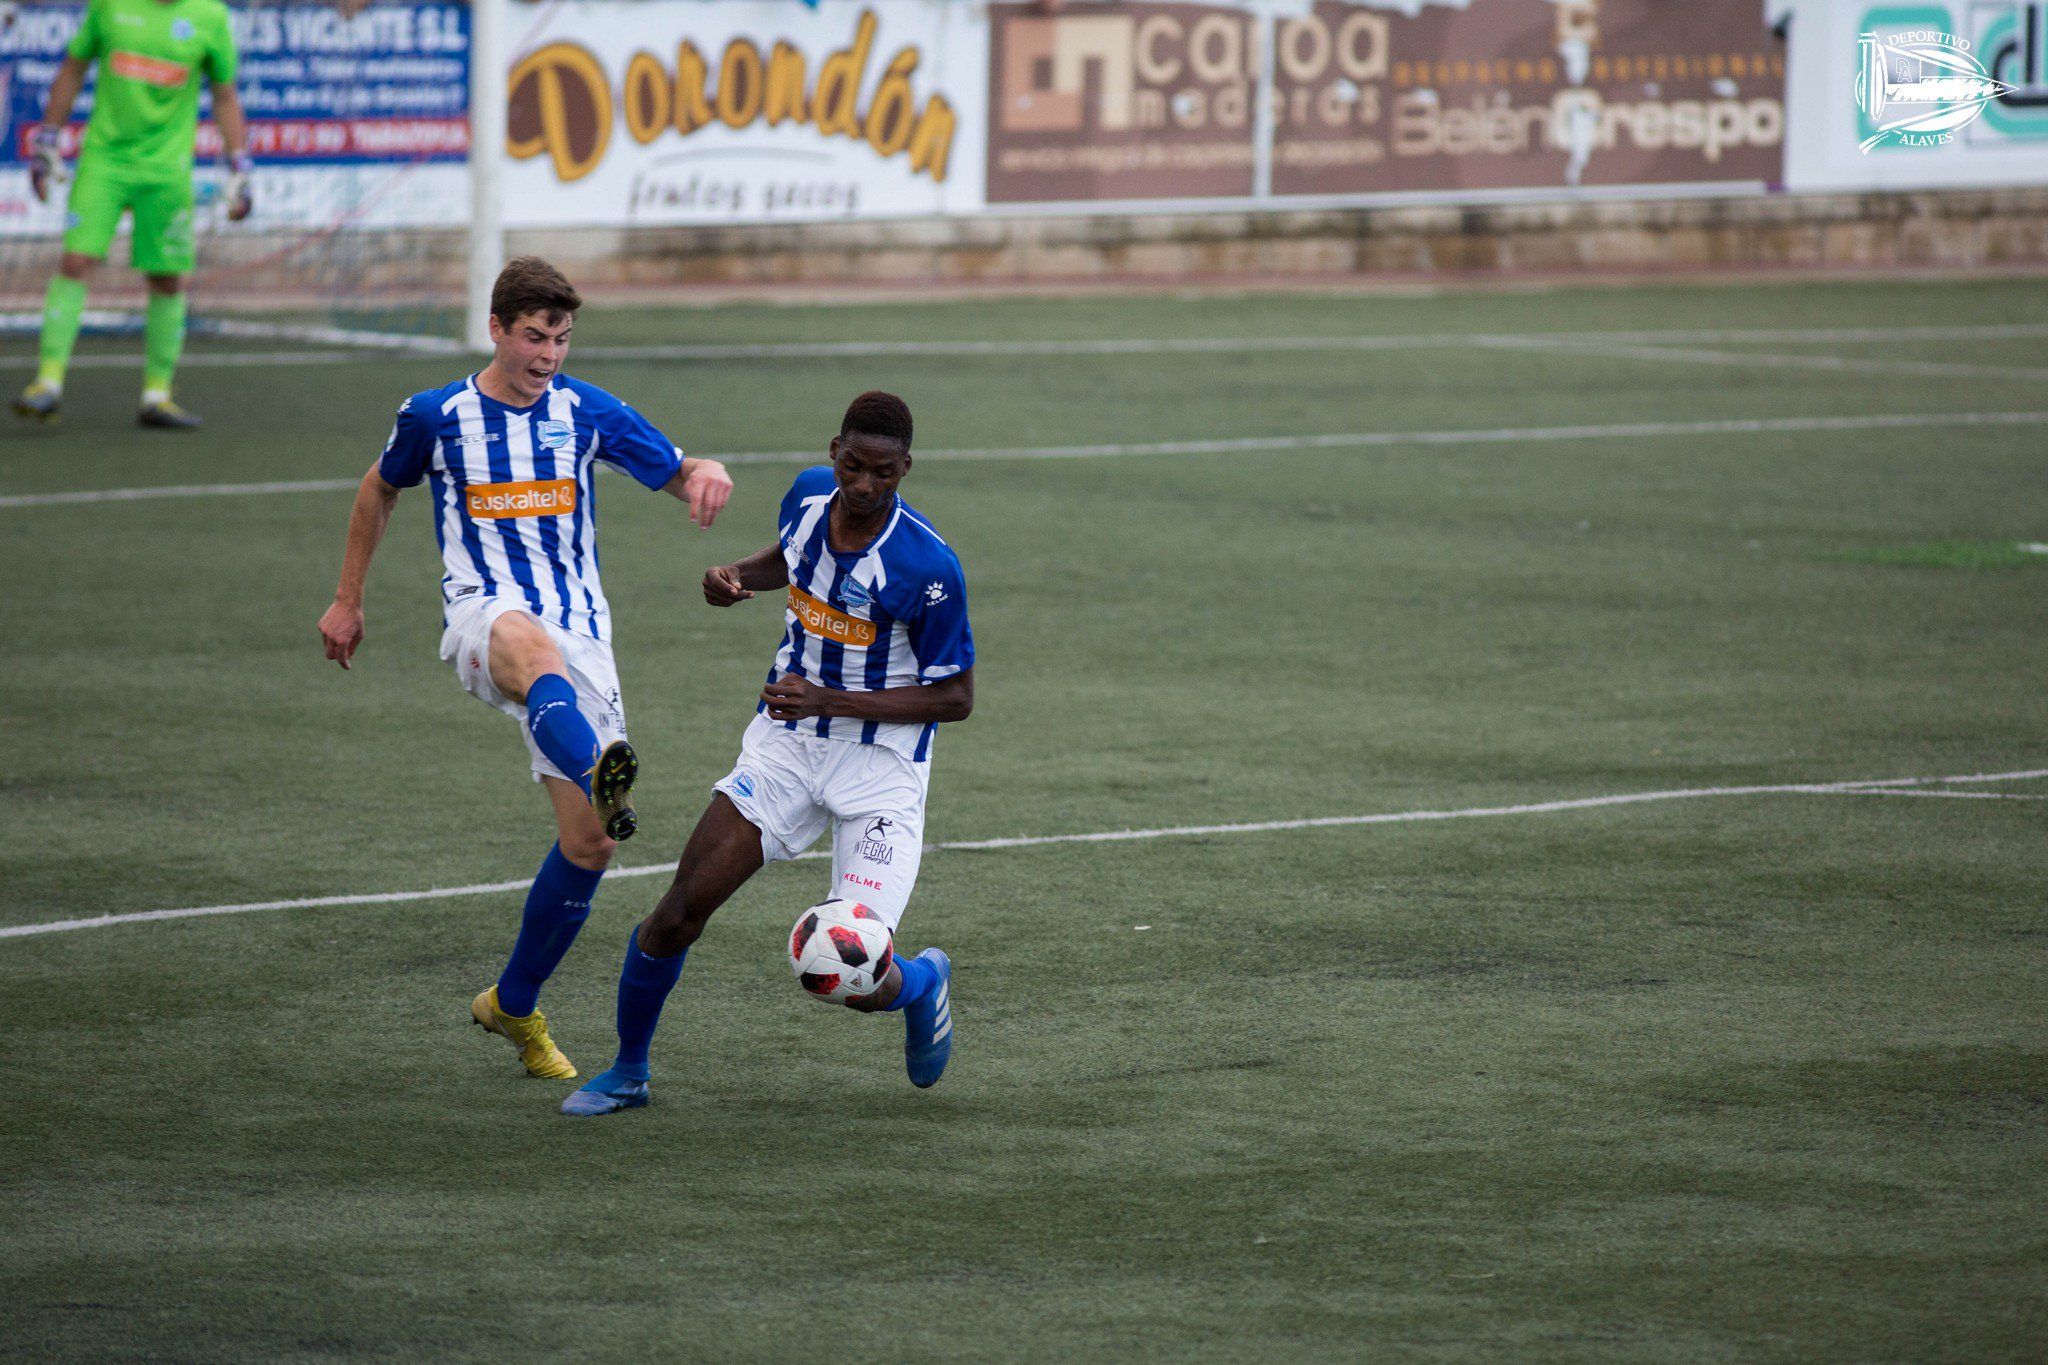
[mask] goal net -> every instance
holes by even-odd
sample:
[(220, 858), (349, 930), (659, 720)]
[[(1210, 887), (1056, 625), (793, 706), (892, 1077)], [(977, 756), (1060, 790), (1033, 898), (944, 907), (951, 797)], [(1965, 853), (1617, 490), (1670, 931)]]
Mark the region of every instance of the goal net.
[[(453, 350), (464, 343), (476, 198), (471, 158), (472, 7), (449, 0), (237, 0), (230, 8), (239, 55), (238, 88), (256, 164), (253, 214), (241, 223), (228, 222), (210, 95), (202, 95), (194, 221), (199, 263), (189, 282), (192, 334), (423, 350)], [(40, 204), (30, 191), (29, 136), (43, 117), (51, 84), (86, 9), (82, 0), (0, 2), (0, 299), (0, 336), (32, 336), (39, 326), (44, 290), (62, 255), (67, 183)], [(126, 220), (105, 261), (91, 276), (87, 333), (139, 330), (145, 283), (129, 266), (130, 239)], [(71, 166), (93, 103), (90, 81), (64, 133)], [(501, 28), (497, 0), (481, 6), (486, 30)]]

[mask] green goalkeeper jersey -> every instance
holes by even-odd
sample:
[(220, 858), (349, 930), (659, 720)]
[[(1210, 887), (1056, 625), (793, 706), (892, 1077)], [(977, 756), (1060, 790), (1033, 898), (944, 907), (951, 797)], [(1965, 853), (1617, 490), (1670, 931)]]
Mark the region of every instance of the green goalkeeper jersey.
[(94, 104), (81, 155), (140, 180), (187, 180), (192, 172), (201, 78), (216, 84), (234, 81), (237, 58), (227, 7), (217, 0), (91, 0), (82, 25), (67, 51), (72, 58), (98, 62)]

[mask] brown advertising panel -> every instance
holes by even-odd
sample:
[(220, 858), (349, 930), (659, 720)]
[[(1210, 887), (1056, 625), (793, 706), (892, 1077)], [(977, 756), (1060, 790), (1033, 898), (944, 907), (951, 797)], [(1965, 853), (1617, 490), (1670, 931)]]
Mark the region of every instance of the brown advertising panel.
[(1241, 197), (1256, 193), (1256, 99), (1267, 31), (1274, 41), (1270, 195), (1285, 197), (1781, 180), (1783, 163), (1784, 47), (1753, 0), (1472, 0), (1467, 6), (1423, 5), (1415, 11), (1324, 1), (1305, 14), (1266, 20), (1241, 10), (1164, 4), (993, 5), (988, 195), (989, 203)]
[(1476, 0), (1468, 9), (1426, 7), (1411, 16), (1322, 2), (1305, 18), (1280, 22), (1275, 49), (1277, 135), (1271, 188), (1278, 195), (1780, 180), (1784, 123), (1784, 47), (1753, 0)]
[(1258, 19), (1245, 11), (1179, 4), (1086, 4), (1051, 10), (1034, 4), (990, 6), (991, 96), (986, 198), (990, 203), (1247, 197), (1253, 190), (1253, 98)]

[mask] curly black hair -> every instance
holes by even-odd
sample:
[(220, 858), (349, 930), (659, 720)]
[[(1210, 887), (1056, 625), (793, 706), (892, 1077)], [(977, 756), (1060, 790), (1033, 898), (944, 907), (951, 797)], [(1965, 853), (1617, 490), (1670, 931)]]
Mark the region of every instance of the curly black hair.
[(906, 403), (896, 395), (880, 391), (867, 391), (853, 400), (843, 417), (840, 436), (856, 433), (901, 440), (907, 449), (912, 441), (913, 425), (911, 414)]

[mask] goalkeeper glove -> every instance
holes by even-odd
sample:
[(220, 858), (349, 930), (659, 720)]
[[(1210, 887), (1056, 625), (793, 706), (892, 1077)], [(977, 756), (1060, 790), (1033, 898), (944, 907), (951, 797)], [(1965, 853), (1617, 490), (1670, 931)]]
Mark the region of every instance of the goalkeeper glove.
[(49, 202), (53, 188), (62, 184), (66, 176), (61, 148), (61, 135), (59, 130), (45, 126), (36, 129), (30, 136), (30, 169), (31, 187), (39, 202)]
[(250, 181), (254, 161), (247, 152), (238, 152), (231, 159), (229, 165), (230, 173), (225, 186), (223, 197), (226, 203), (228, 220), (238, 222), (247, 218), (252, 211), (253, 203)]

